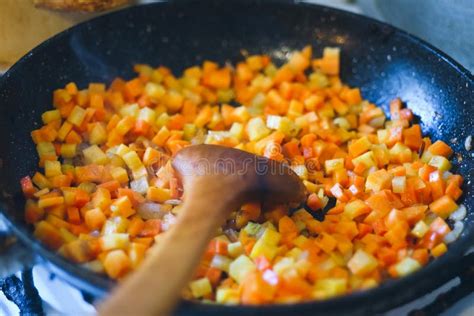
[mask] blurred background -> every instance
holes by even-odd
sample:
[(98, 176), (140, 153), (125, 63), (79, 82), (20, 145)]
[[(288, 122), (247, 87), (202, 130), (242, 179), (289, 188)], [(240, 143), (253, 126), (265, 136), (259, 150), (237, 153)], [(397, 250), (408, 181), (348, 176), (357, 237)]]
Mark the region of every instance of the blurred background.
[[(474, 0), (321, 0), (298, 0), (302, 2), (307, 2), (325, 5), (369, 16), (396, 26), (425, 40), (446, 53), (472, 72), (474, 67)], [(156, 0), (0, 0), (0, 42), (2, 46), (0, 50), (0, 69), (6, 69), (31, 49), (49, 37), (75, 24), (103, 13), (127, 5), (132, 5), (142, 3), (159, 2)], [(170, 0), (174, 1), (188, 1), (186, 0)]]

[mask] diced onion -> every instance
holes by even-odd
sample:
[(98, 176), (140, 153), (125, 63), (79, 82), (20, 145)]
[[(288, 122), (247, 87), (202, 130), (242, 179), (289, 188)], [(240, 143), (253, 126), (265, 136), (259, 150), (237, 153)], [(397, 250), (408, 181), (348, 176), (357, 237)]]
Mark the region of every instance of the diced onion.
[(461, 221), (466, 217), (467, 213), (466, 207), (462, 204), (461, 204), (457, 210), (452, 213), (448, 218), (454, 221)]
[(143, 219), (147, 220), (148, 219), (160, 219), (164, 217), (170, 210), (170, 207), (155, 203), (147, 202), (138, 205), (137, 208), (138, 215), (140, 215)]
[(447, 234), (444, 238), (444, 242), (447, 244), (451, 243), (457, 240), (462, 232), (464, 227), (464, 226), (463, 222), (459, 221), (457, 221), (454, 223), (454, 227), (452, 231)]

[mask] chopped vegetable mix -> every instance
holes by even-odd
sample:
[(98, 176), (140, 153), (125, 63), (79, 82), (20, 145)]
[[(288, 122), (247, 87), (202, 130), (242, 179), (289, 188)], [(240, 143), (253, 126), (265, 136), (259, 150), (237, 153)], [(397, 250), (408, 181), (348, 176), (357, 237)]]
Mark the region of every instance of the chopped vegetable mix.
[[(325, 48), (322, 57), (313, 59), (310, 46), (292, 54), (287, 63), (278, 67), (266, 55), (252, 55), (233, 66), (224, 66), (208, 61), (185, 70), (178, 78), (166, 67), (134, 66), (138, 76), (131, 80), (115, 79), (111, 84), (93, 83), (81, 91), (73, 82), (53, 92), (53, 109), (42, 114), (43, 126), (31, 133), (39, 156), (39, 171), (20, 180), (26, 201), (25, 220), (34, 226), (34, 235), (45, 244), (70, 260), (98, 273), (105, 273), (111, 278), (120, 279), (138, 267), (154, 243), (158, 243), (179, 215), (182, 187), (170, 163), (172, 157), (183, 147), (204, 143), (233, 147), (287, 163), (303, 181), (307, 191), (306, 203), (296, 210), (287, 205), (272, 206), (250, 203), (235, 211), (209, 244), (185, 297), (227, 304), (254, 304), (285, 303), (328, 298), (374, 287), (389, 279), (408, 275), (446, 252), (448, 243), (454, 241), (462, 229), (462, 210), (458, 205), (463, 177), (450, 173), (452, 149), (445, 142), (424, 137), (419, 124), (412, 123), (413, 111), (403, 107), (400, 98), (390, 102), (390, 120), (381, 108), (363, 99), (360, 90), (343, 84), (339, 76), (339, 48)], [(448, 220), (452, 214), (458, 220), (454, 228)]]

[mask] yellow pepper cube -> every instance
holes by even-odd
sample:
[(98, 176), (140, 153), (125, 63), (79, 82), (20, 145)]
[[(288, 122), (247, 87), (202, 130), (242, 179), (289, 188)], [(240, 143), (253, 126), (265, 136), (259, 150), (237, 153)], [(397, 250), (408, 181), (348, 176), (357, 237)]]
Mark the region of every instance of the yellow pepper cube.
[(82, 123), (85, 118), (86, 114), (86, 110), (85, 110), (79, 106), (76, 105), (71, 112), (67, 119), (67, 121), (68, 121), (72, 124), (79, 127)]
[(156, 187), (154, 187), (153, 186), (148, 188), (146, 196), (148, 200), (150, 200), (159, 203), (163, 203), (171, 198), (170, 190)]
[(96, 145), (93, 145), (83, 150), (83, 154), (85, 159), (86, 164), (92, 164), (105, 165), (109, 160), (106, 154)]
[(49, 178), (60, 175), (62, 174), (61, 167), (61, 163), (58, 161), (45, 160), (45, 176)]
[(128, 217), (134, 214), (135, 214), (135, 210), (133, 209), (132, 204), (128, 196), (124, 196), (115, 200), (110, 207), (110, 210), (114, 213), (119, 214), (125, 217)]

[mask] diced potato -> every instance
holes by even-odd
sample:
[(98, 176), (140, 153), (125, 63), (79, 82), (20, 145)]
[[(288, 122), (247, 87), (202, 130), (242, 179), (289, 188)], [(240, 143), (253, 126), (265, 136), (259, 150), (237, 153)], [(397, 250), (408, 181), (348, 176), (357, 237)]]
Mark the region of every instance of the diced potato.
[(79, 106), (76, 105), (71, 112), (68, 117), (67, 120), (72, 124), (79, 127), (82, 123), (85, 118), (86, 114), (86, 110), (85, 110)]
[(451, 169), (451, 164), (448, 159), (442, 156), (433, 156), (429, 161), (429, 165), (433, 166), (437, 168), (441, 171), (447, 171)]
[(77, 144), (67, 144), (65, 143), (61, 145), (61, 147), (60, 152), (62, 157), (65, 158), (73, 158), (76, 156), (76, 152)]
[(421, 221), (417, 222), (411, 231), (411, 234), (416, 237), (419, 238), (421, 238), (428, 232), (429, 228), (429, 227), (424, 221), (420, 220)]
[(111, 175), (114, 179), (121, 183), (128, 183), (129, 179), (127, 171), (124, 168), (120, 167), (116, 167), (111, 169)]
[(236, 258), (242, 254), (244, 253), (244, 248), (240, 242), (238, 241), (236, 242), (227, 244), (227, 249), (228, 253), (231, 257)]
[(210, 266), (226, 272), (228, 273), (230, 264), (232, 261), (231, 259), (225, 256), (219, 255), (215, 255), (211, 261)]
[(229, 131), (231, 135), (239, 140), (239, 141), (242, 140), (242, 139), (244, 135), (244, 128), (242, 124), (240, 123), (234, 122), (231, 127)]
[(103, 144), (107, 141), (107, 131), (105, 127), (102, 123), (95, 123), (89, 134), (89, 142), (92, 144), (98, 145)]
[(294, 268), (295, 261), (293, 258), (289, 257), (285, 257), (281, 259), (273, 266), (273, 271), (280, 276), (284, 274), (288, 271)]
[(130, 243), (129, 240), (129, 235), (125, 233), (113, 233), (106, 235), (102, 236), (100, 240), (102, 249), (105, 251), (113, 250), (118, 249), (127, 249)]
[(137, 119), (140, 120), (144, 121), (150, 124), (154, 124), (156, 120), (156, 112), (153, 110), (147, 107), (143, 107), (145, 108), (140, 109)]
[(62, 119), (61, 118), (61, 115), (59, 110), (49, 110), (51, 111), (47, 111), (42, 114), (42, 120), (44, 124), (47, 124), (53, 121)]
[(148, 180), (146, 176), (142, 176), (142, 177), (135, 179), (136, 180), (130, 182), (130, 188), (134, 191), (138, 193), (144, 195), (148, 193), (149, 187)]
[(371, 272), (378, 266), (378, 262), (376, 258), (375, 258), (370, 254), (366, 252), (359, 248), (356, 252), (348, 262), (347, 265), (353, 274), (361, 276), (365, 275)]
[(193, 281), (189, 284), (192, 294), (194, 298), (200, 298), (212, 293), (212, 287), (210, 282), (208, 278), (205, 277), (200, 279)]
[(375, 158), (372, 151), (369, 151), (357, 157), (352, 159), (352, 163), (355, 165), (362, 163), (368, 168), (376, 166), (375, 159)]
[(291, 169), (297, 174), (299, 178), (303, 180), (307, 180), (308, 178), (308, 171), (305, 165), (301, 164), (303, 165), (297, 165), (291, 166)]
[(397, 273), (398, 276), (405, 276), (414, 272), (422, 267), (418, 261), (412, 258), (408, 257), (407, 257), (395, 265), (395, 269)]
[(237, 283), (241, 283), (245, 278), (248, 273), (255, 271), (256, 267), (253, 261), (248, 257), (244, 255), (241, 255), (231, 263), (229, 267), (229, 273), (230, 277), (234, 279)]
[(404, 193), (406, 189), (406, 176), (397, 176), (392, 179), (392, 191), (395, 193)]
[(273, 258), (277, 255), (278, 251), (278, 247), (274, 245), (271, 245), (261, 238), (255, 243), (255, 244), (251, 251), (250, 256), (252, 259), (262, 256), (266, 257), (269, 261), (273, 260)]
[(317, 298), (327, 298), (337, 296), (345, 293), (347, 288), (347, 279), (341, 278), (327, 278), (318, 280), (315, 284), (313, 295)]
[(326, 174), (332, 174), (332, 172), (338, 169), (343, 169), (344, 167), (344, 158), (339, 158), (335, 159), (325, 160), (325, 170)]
[(138, 116), (139, 110), (140, 109), (138, 105), (139, 104), (134, 103), (132, 104), (126, 105), (121, 108), (120, 111), (120, 115), (123, 117), (131, 117), (135, 118)]
[(353, 201), (346, 204), (344, 208), (344, 215), (351, 219), (351, 220), (363, 214), (370, 212), (370, 207), (363, 201), (358, 199)]
[(376, 171), (369, 174), (366, 181), (365, 187), (366, 191), (369, 191), (378, 192), (385, 189), (390, 189), (392, 184), (392, 179), (393, 177), (391, 173), (384, 169), (381, 169)]
[(134, 214), (135, 214), (135, 210), (132, 208), (132, 204), (128, 196), (124, 196), (114, 200), (114, 201), (110, 207), (110, 210), (114, 213), (120, 214), (121, 215), (125, 217), (128, 217)]
[(45, 176), (49, 178), (62, 174), (61, 165), (62, 164), (58, 161), (52, 161), (48, 160), (46, 161), (45, 162)]
[(270, 228), (266, 228), (259, 240), (261, 240), (266, 243), (270, 245), (274, 245), (274, 246), (278, 245), (278, 244), (281, 239), (281, 234), (275, 230)]
[(246, 131), (250, 141), (257, 141), (269, 135), (270, 134), (270, 130), (266, 127), (264, 122), (263, 122), (262, 118), (258, 117), (257, 117), (250, 119), (246, 127)]
[(240, 294), (238, 289), (230, 288), (218, 288), (216, 292), (216, 302), (224, 304), (238, 304), (240, 299)]
[(106, 154), (96, 145), (93, 145), (83, 150), (83, 153), (86, 164), (92, 164), (105, 165), (109, 160)]

